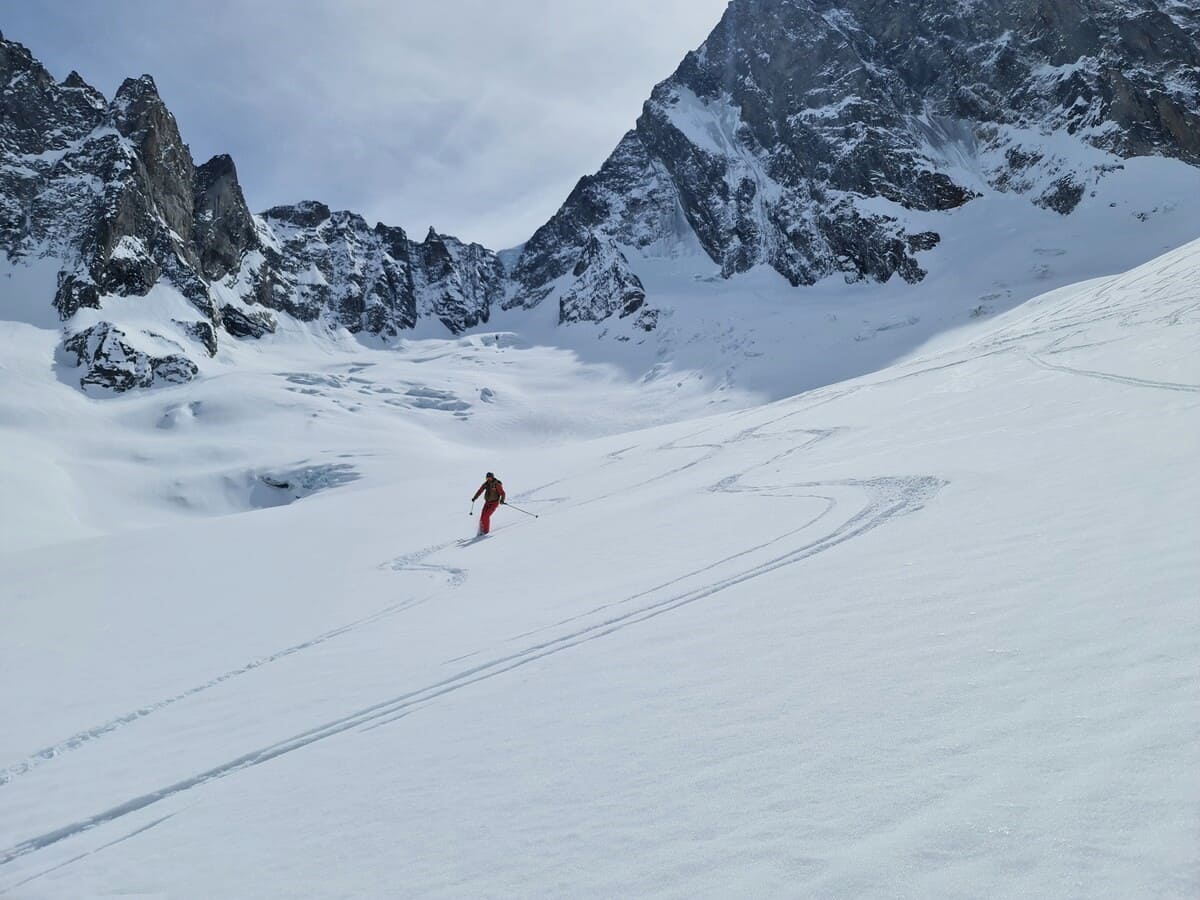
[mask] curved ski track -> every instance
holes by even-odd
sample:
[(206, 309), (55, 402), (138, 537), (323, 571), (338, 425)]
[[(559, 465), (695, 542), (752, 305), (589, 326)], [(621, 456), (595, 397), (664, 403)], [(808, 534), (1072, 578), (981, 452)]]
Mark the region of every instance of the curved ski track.
[[(437, 698), (678, 609), (765, 574), (805, 560), (861, 536), (898, 517), (920, 510), (947, 483), (933, 476), (888, 477), (746, 486), (742, 483), (750, 473), (808, 449), (838, 433), (836, 429), (799, 429), (763, 433), (771, 426), (807, 410), (800, 409), (748, 428), (724, 442), (684, 444), (715, 425), (652, 448), (652, 452), (684, 450), (701, 451), (699, 457), (605, 495), (621, 493), (685, 472), (714, 457), (727, 446), (751, 439), (801, 440), (768, 458), (709, 487), (709, 491), (731, 493), (750, 492), (772, 497), (811, 497), (824, 500), (825, 508), (812, 519), (766, 541), (645, 590), (538, 630), (568, 627), (562, 634), (528, 642), (517, 650), (461, 670), (457, 673), (236, 757), (224, 763), (0, 851), (1, 866), (225, 776), (260, 765), (295, 750), (354, 729), (368, 731), (394, 722)], [(862, 495), (859, 509), (828, 531), (793, 548), (690, 589), (679, 590), (679, 582), (734, 564), (753, 553), (771, 550), (829, 517), (849, 496)], [(434, 572), (445, 576), (453, 588), (466, 578), (464, 569), (424, 562), (429, 556), (458, 544), (450, 541), (382, 564), (396, 571)], [(153, 706), (150, 711), (192, 695), (244, 671), (421, 602), (409, 601), (328, 633)], [(145, 715), (139, 711), (55, 745), (71, 749)], [(609, 456), (612, 462), (637, 448), (631, 447)], [(570, 506), (584, 505), (602, 498), (590, 497)], [(599, 615), (600, 619), (585, 625), (580, 620)]]
[[(685, 443), (717, 426), (709, 426), (646, 451), (652, 452), (698, 451), (697, 457), (636, 483), (578, 501), (562, 496), (535, 498), (546, 489), (575, 480), (567, 476), (519, 494), (525, 502), (562, 504), (568, 508), (589, 504), (678, 475), (714, 458), (724, 447), (749, 439), (800, 437), (800, 442), (745, 470), (722, 478), (708, 490), (725, 493), (752, 493), (767, 497), (803, 497), (824, 500), (824, 508), (809, 520), (768, 540), (639, 592), (509, 639), (524, 646), (421, 687), (239, 756), (223, 764), (0, 851), (1, 866), (199, 786), (353, 729), (371, 730), (396, 721), (437, 698), (678, 609), (765, 574), (805, 560), (924, 507), (947, 482), (934, 476), (884, 477), (823, 482), (749, 484), (747, 476), (832, 437), (837, 430), (796, 429), (766, 434), (771, 425), (863, 390), (974, 362), (984, 357), (1016, 352), (1044, 369), (1139, 387), (1179, 392), (1200, 392), (1200, 385), (1145, 379), (1051, 363), (1042, 356), (1099, 346), (1111, 340), (1089, 337), (1088, 328), (1102, 323), (1128, 329), (1147, 324), (1172, 327), (1196, 318), (1200, 305), (1167, 278), (1171, 269), (1191, 263), (1180, 262), (1134, 278), (1115, 277), (1098, 289), (1031, 313), (961, 348), (911, 361), (884, 378), (816, 389), (790, 404), (790, 412), (717, 443)], [(77, 734), (0, 773), (0, 785), (69, 750), (73, 750), (156, 711), (265, 664), (333, 638), (422, 601), (411, 600), (251, 663), (188, 691)], [(450, 541), (385, 563), (380, 568), (442, 576), (452, 589), (467, 579), (466, 569), (424, 562), (429, 557), (458, 544)], [(783, 552), (778, 547), (833, 515), (849, 496), (861, 495), (860, 508), (824, 534)], [(681, 583), (742, 562), (742, 568), (690, 589), (680, 589)], [(619, 463), (642, 447), (634, 445), (608, 454), (603, 466)], [(165, 821), (168, 814), (96, 849), (102, 849)], [(776, 554), (750, 566), (745, 558), (755, 553)], [(457, 662), (488, 652), (482, 649), (450, 661)], [(539, 640), (533, 636), (558, 629), (561, 633)], [(3, 894), (39, 875), (0, 890)], [(1062, 347), (1074, 337), (1084, 342)], [(87, 853), (56, 866), (68, 865)]]

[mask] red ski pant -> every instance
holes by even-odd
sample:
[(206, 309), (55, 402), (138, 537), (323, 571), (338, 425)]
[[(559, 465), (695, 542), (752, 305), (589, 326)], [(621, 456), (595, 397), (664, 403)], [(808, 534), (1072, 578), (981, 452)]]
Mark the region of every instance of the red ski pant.
[(486, 501), (482, 510), (480, 520), (480, 532), (487, 535), (490, 531), (490, 520), (493, 513), (499, 505), (499, 501)]

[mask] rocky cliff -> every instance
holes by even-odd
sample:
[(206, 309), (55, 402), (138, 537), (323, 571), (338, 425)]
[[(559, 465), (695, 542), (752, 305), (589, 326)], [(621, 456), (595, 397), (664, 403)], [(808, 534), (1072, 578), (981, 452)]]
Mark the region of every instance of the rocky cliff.
[[(426, 317), (439, 319), (453, 334), (487, 321), (491, 307), (503, 294), (504, 272), (494, 252), (432, 231), (422, 243), (410, 240), (401, 229), (368, 225), (360, 216), (311, 202), (250, 214), (231, 157), (221, 154), (197, 167), (150, 75), (124, 81), (110, 102), (74, 72), (58, 83), (23, 46), (0, 37), (0, 248), (12, 263), (47, 258), (58, 264), (57, 289), (47, 300), (65, 323), (63, 350), (78, 363), (84, 388), (122, 390), (188, 380), (199, 371), (191, 357), (216, 354), (224, 338), (259, 338), (276, 330), (273, 312), (391, 337)], [(144, 297), (159, 283), (176, 290), (193, 307), (190, 317), (164, 310), (154, 330), (121, 326), (123, 298)], [(76, 315), (82, 310), (101, 310), (85, 322)]]
[(988, 189), (1022, 193), (1035, 203), (1068, 215), (1091, 185), (1125, 157), (1157, 153), (1200, 164), (1200, 7), (1170, 0), (953, 0), (889, 3), (872, 0), (734, 0), (710, 38), (653, 91), (639, 120), (596, 174), (582, 179), (558, 213), (528, 241), (513, 273), (518, 285), (508, 303), (533, 307), (554, 293), (596, 235), (649, 257), (693, 235), (726, 277), (767, 264), (798, 286), (838, 273), (850, 280), (924, 277), (919, 254), (939, 241), (937, 232), (908, 233), (893, 210), (950, 210)]
[[(908, 212), (952, 211), (985, 192), (1010, 192), (1067, 217), (1098, 182), (1132, 156), (1156, 154), (1200, 165), (1200, 7), (1177, 0), (945, 0), (880, 4), (877, 0), (734, 0), (709, 38), (650, 94), (640, 117), (597, 173), (581, 179), (561, 208), (520, 250), (502, 255), (432, 230), (418, 243), (401, 230), (311, 201), (273, 208), (255, 217), (246, 206), (232, 158), (220, 155), (197, 167), (151, 77), (125, 80), (110, 102), (75, 73), (57, 83), (23, 46), (0, 38), (0, 249), (14, 262), (51, 258), (59, 269), (52, 304), (64, 322), (64, 351), (79, 362), (82, 385), (119, 390), (191, 378), (226, 339), (258, 339), (276, 330), (276, 315), (391, 338), (430, 319), (455, 334), (487, 323), (493, 311), (556, 304), (559, 324), (620, 323), (623, 337), (655, 331), (660, 313), (638, 273), (645, 259), (693, 252), (727, 278), (767, 265), (798, 287), (836, 275), (850, 281), (924, 278), (921, 254), (941, 242), (940, 230), (910, 227)], [(185, 299), (189, 312), (163, 310), (152, 328), (122, 323), (123, 301), (152, 294), (159, 284)]]

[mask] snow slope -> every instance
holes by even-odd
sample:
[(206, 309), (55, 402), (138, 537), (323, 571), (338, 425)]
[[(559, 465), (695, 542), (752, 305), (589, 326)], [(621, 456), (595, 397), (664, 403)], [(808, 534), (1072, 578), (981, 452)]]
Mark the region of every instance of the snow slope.
[[(505, 336), (407, 343), (398, 354), (283, 332), (245, 350), (235, 370), (193, 384), (98, 402), (64, 385), (44, 363), (52, 332), (6, 323), (0, 383), (5, 522), (0, 567), (5, 625), (0, 640), (0, 895), (27, 898), (140, 894), (177, 897), (434, 896), (1194, 897), (1200, 890), (1199, 529), (1200, 241), (1123, 274), (1055, 290), (1000, 316), (969, 319), (878, 371), (767, 404), (693, 380), (630, 382), (621, 371)], [(467, 501), (487, 468), (501, 474), (514, 504), (541, 518), (502, 509), (494, 536), (472, 543)], [(274, 347), (286, 347), (296, 371), (279, 371)]]
[[(1107, 172), (1085, 194), (1070, 217), (1031, 204), (1026, 196), (989, 189), (979, 170), (989, 159), (963, 156), (954, 177), (982, 195), (961, 207), (950, 211), (915, 211), (880, 198), (856, 198), (864, 213), (891, 217), (908, 233), (938, 232), (938, 245), (917, 255), (928, 276), (915, 285), (895, 276), (885, 283), (864, 280), (849, 284), (840, 273), (809, 287), (794, 288), (777, 272), (765, 264), (726, 280), (689, 230), (670, 245), (622, 248), (630, 270), (645, 288), (645, 309), (656, 312), (657, 327), (648, 335), (631, 316), (613, 315), (601, 322), (559, 324), (559, 304), (552, 295), (533, 309), (494, 309), (487, 327), (517, 332), (532, 343), (568, 348), (586, 362), (619, 366), (628, 377), (670, 383), (703, 375), (716, 395), (736, 394), (730, 402), (773, 400), (877, 370), (918, 353), (926, 342), (1000, 314), (1050, 290), (1087, 279), (1127, 271), (1200, 235), (1200, 204), (1187, 201), (1200, 195), (1200, 168), (1160, 157), (1106, 158)], [(441, 334), (440, 324), (419, 323), (416, 336)], [(1066, 153), (1052, 135), (1046, 135), (1041, 151)], [(565, 276), (556, 285), (569, 293), (574, 279)]]

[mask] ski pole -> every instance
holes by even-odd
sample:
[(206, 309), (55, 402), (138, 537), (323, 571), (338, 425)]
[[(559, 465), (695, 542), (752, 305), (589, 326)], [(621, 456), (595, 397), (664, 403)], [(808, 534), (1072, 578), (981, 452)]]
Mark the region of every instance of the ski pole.
[(505, 503), (504, 505), (507, 507), (531, 517), (535, 518), (535, 519), (540, 517), (535, 514), (526, 511), (522, 509), (511, 504)]
[(473, 515), (474, 502), (476, 501), (472, 500), (471, 503), (471, 508), (469, 513), (469, 517)]

